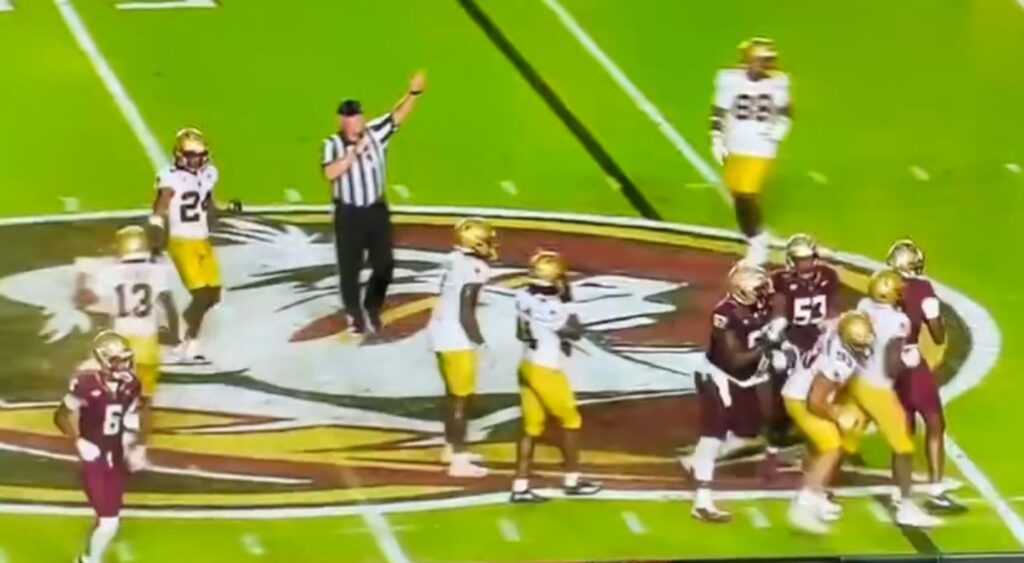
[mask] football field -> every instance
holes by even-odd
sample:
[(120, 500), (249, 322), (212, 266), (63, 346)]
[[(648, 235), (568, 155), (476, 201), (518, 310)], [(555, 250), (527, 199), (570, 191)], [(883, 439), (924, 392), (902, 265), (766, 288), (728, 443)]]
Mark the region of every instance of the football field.
[[(1005, 552), (1024, 548), (1024, 473), (1020, 472), (1024, 356), (1013, 343), (1023, 341), (1024, 169), (1024, 4), (1014, 0), (864, 0), (856, 3), (722, 0), (172, 0), (0, 0), (0, 449), (0, 563), (68, 561), (78, 554), (91, 523), (70, 453), (49, 418), (101, 317), (68, 310), (74, 259), (110, 253), (110, 234), (126, 222), (140, 222), (152, 200), (155, 170), (166, 164), (175, 130), (195, 125), (205, 132), (221, 176), (216, 198), (241, 200), (249, 212), (222, 224), (218, 242), (228, 290), (209, 331), (218, 370), (165, 370), (152, 452), (158, 471), (133, 477), (122, 528), (107, 561), (584, 561), (658, 558)], [(941, 357), (949, 434), (947, 471), (968, 511), (927, 532), (892, 525), (885, 503), (886, 447), (873, 438), (864, 447), (868, 467), (849, 467), (843, 474), (844, 517), (827, 537), (792, 532), (784, 517), (800, 468), (794, 456), (783, 483), (760, 483), (754, 469), (759, 453), (742, 453), (723, 466), (723, 505), (736, 515), (729, 526), (704, 525), (688, 516), (693, 486), (675, 459), (694, 444), (695, 407), (687, 362), (706, 340), (704, 309), (721, 294), (724, 272), (743, 249), (735, 234), (732, 210), (707, 147), (712, 76), (735, 61), (737, 43), (753, 34), (773, 37), (793, 82), (794, 125), (766, 189), (766, 220), (776, 238), (808, 231), (832, 252), (851, 304), (893, 239), (911, 236), (928, 252), (928, 274), (939, 284), (952, 337)], [(502, 241), (501, 279), (512, 280), (538, 245), (559, 247), (605, 307), (593, 310), (592, 379), (577, 390), (584, 408), (584, 466), (608, 486), (597, 498), (516, 507), (506, 503), (518, 418), (514, 386), (515, 345), (498, 340), (494, 385), (484, 380), (470, 436), (493, 474), (473, 484), (447, 478), (439, 461), (438, 376), (422, 340), (438, 254), (448, 247), (448, 224), (471, 212), (494, 216)], [(337, 303), (326, 186), (319, 168), (320, 142), (333, 131), (337, 101), (357, 96), (370, 114), (387, 112), (417, 68), (428, 71), (428, 90), (391, 144), (387, 198), (396, 211), (399, 270), (389, 303), (387, 338), (374, 347), (345, 341), (332, 320)], [(559, 455), (548, 445), (538, 451), (542, 487), (555, 486)], [(508, 299), (498, 287), (488, 303), (496, 318)]]

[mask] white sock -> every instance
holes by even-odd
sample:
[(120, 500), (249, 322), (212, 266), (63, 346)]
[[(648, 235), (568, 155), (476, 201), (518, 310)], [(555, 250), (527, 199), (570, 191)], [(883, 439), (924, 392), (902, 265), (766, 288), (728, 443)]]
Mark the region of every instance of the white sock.
[(88, 558), (91, 563), (101, 563), (105, 552), (108, 546), (115, 536), (119, 526), (119, 518), (115, 517), (111, 518), (99, 518), (98, 522), (92, 534), (89, 545), (89, 554)]
[(700, 487), (696, 489), (694, 500), (694, 506), (697, 508), (708, 508), (713, 507), (712, 497), (710, 488), (704, 487)]
[(701, 437), (695, 449), (692, 463), (694, 476), (697, 481), (705, 482), (709, 482), (713, 479), (715, 460), (722, 443), (720, 439), (709, 437)]
[(572, 472), (564, 474), (563, 485), (566, 487), (574, 487), (577, 485), (580, 478), (580, 472)]
[(757, 264), (762, 264), (767, 261), (768, 253), (768, 238), (766, 233), (760, 233), (748, 239), (748, 248), (747, 257), (748, 261)]
[(898, 487), (894, 487), (892, 491), (891, 497), (893, 505), (899, 505), (902, 501), (903, 497), (901, 492)]
[(935, 482), (927, 484), (927, 493), (931, 496), (938, 496), (943, 495), (946, 491), (944, 483), (940, 482)]
[(513, 480), (512, 491), (519, 493), (529, 490), (529, 480), (524, 478), (517, 478)]

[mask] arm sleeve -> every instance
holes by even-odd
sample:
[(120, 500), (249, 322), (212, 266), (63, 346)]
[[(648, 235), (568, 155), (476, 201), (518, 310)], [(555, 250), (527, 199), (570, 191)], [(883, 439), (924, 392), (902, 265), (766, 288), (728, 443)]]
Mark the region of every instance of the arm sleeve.
[(324, 140), (322, 147), (322, 155), (321, 164), (323, 167), (339, 158), (338, 149), (333, 137), (329, 137)]
[(166, 168), (158, 172), (155, 183), (155, 189), (159, 190), (163, 188), (175, 189), (175, 183), (173, 170), (169, 168)]
[(397, 131), (398, 127), (393, 118), (391, 112), (370, 121), (367, 125), (368, 130), (381, 145), (386, 147), (391, 136)]

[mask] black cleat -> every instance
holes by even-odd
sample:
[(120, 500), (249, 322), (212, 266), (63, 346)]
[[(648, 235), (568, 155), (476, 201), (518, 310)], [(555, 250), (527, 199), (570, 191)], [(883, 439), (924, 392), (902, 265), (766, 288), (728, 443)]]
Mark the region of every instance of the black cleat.
[(525, 504), (530, 503), (542, 503), (548, 501), (548, 498), (537, 494), (532, 489), (528, 489), (520, 492), (514, 491), (511, 492), (509, 500), (512, 503), (521, 503)]
[(691, 511), (691, 516), (694, 518), (706, 523), (712, 523), (717, 524), (724, 523), (728, 523), (732, 521), (732, 515), (728, 512), (719, 510), (715, 507), (705, 508), (700, 508), (694, 507)]
[(368, 329), (373, 333), (380, 333), (383, 328), (383, 323), (380, 315), (380, 311), (367, 311)]
[(951, 498), (946, 492), (941, 494), (929, 496), (925, 502), (925, 507), (929, 512), (941, 514), (960, 514), (968, 511), (967, 507)]
[(603, 486), (600, 482), (587, 481), (582, 479), (577, 481), (576, 486), (564, 486), (563, 491), (566, 496), (588, 496), (596, 494), (602, 490), (603, 490)]

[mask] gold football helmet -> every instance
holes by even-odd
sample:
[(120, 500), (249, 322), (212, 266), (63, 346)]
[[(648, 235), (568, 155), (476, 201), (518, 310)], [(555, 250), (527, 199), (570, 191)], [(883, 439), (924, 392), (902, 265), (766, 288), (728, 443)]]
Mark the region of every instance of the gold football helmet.
[(841, 342), (849, 349), (854, 352), (863, 353), (870, 349), (875, 339), (875, 334), (870, 319), (866, 314), (856, 311), (849, 311), (842, 314), (838, 319), (837, 332)]
[(729, 271), (728, 278), (729, 294), (738, 302), (745, 305), (752, 305), (766, 298), (771, 291), (771, 280), (767, 273), (762, 267), (743, 262), (739, 262)]
[(887, 264), (902, 275), (919, 275), (923, 272), (925, 264), (925, 257), (923, 252), (911, 239), (901, 239), (892, 244), (888, 252), (887, 259)]
[(817, 258), (818, 254), (817, 244), (813, 238), (808, 234), (798, 233), (791, 236), (788, 240), (785, 247), (786, 263), (789, 268), (794, 268), (797, 260), (812, 258)]
[(748, 65), (758, 59), (772, 61), (777, 58), (778, 53), (774, 40), (763, 37), (753, 37), (740, 43), (739, 48), (741, 64)]
[(122, 261), (147, 259), (151, 257), (151, 250), (145, 230), (139, 226), (134, 225), (124, 227), (115, 234), (116, 247), (118, 256)]
[(561, 288), (565, 286), (567, 275), (567, 266), (561, 254), (557, 252), (548, 250), (538, 250), (531, 258), (529, 264), (529, 270), (530, 282), (537, 285), (556, 287)]
[(177, 131), (175, 139), (174, 152), (175, 160), (177, 165), (192, 170), (198, 170), (204, 166), (208, 161), (209, 157), (208, 148), (202, 132), (198, 129), (190, 127)]
[(466, 218), (458, 222), (454, 228), (455, 244), (457, 248), (471, 252), (481, 258), (491, 261), (498, 260), (498, 248), (496, 231), (484, 218)]
[(870, 278), (868, 284), (868, 295), (873, 301), (890, 305), (896, 305), (902, 297), (904, 281), (901, 275), (893, 269), (883, 269), (875, 272)]
[(105, 372), (112, 373), (122, 372), (131, 369), (134, 355), (127, 339), (123, 336), (111, 330), (105, 330), (97, 334), (92, 343), (92, 349), (93, 355)]

